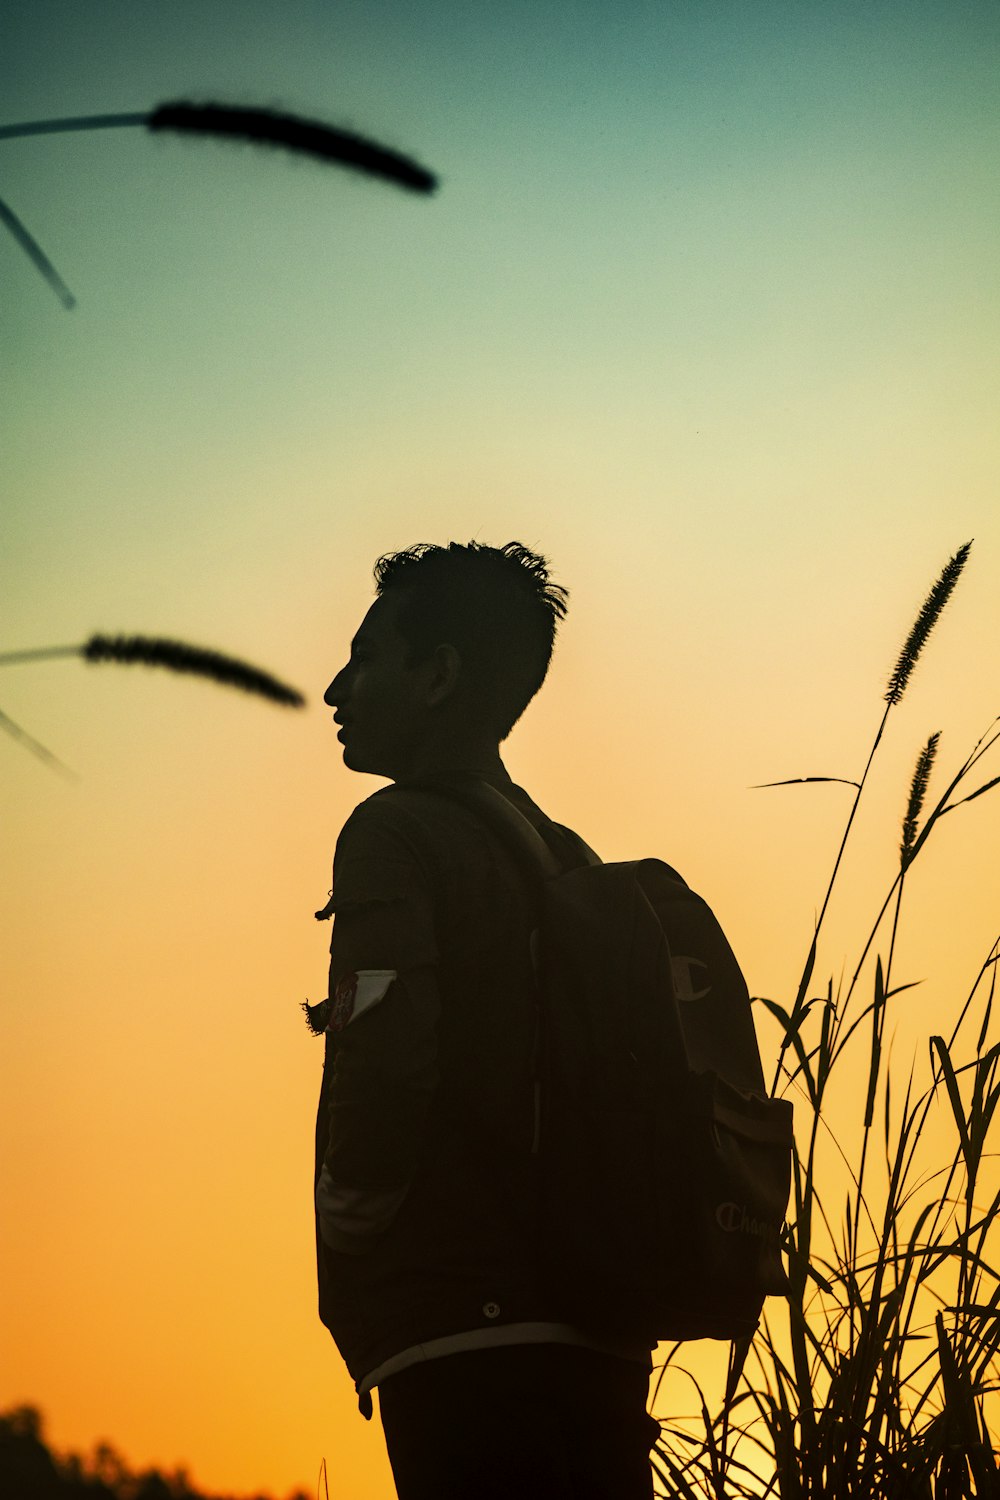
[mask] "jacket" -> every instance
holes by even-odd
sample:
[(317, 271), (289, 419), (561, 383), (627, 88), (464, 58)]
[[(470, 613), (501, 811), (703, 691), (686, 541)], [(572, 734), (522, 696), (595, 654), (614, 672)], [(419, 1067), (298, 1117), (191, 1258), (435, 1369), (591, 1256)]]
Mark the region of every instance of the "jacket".
[[(556, 1324), (539, 1275), (534, 1246), (538, 1193), (537, 1158), (533, 1156), (535, 999), (529, 944), (533, 922), (529, 896), (508, 852), (473, 812), (418, 783), (397, 783), (372, 794), (348, 819), (337, 842), (330, 902), (317, 916), (334, 916), (328, 998), (320, 1017), (325, 1023), (325, 1058), (316, 1129), (315, 1189), (320, 1313), (361, 1392), (417, 1358), (498, 1343), (551, 1340), (580, 1343), (648, 1361), (649, 1349), (619, 1346), (606, 1332)], [(576, 834), (551, 822), (510, 779), (491, 778), (569, 864), (590, 853)]]

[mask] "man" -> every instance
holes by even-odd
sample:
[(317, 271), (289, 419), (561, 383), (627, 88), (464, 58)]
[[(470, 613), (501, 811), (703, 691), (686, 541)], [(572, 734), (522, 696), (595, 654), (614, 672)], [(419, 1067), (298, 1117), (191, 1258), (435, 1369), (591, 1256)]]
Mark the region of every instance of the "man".
[(347, 1364), (367, 1417), (375, 1387), (399, 1500), (487, 1500), (491, 1497), (645, 1500), (652, 1495), (649, 1451), (659, 1427), (646, 1413), (651, 1350), (608, 1330), (555, 1317), (535, 1256), (538, 1157), (534, 1154), (536, 999), (531, 964), (532, 896), (513, 856), (489, 826), (454, 794), (466, 783), (486, 780), (530, 820), (565, 867), (594, 857), (575, 833), (550, 822), (504, 770), (499, 747), (545, 678), (567, 591), (550, 581), (545, 559), (513, 541), (504, 547), (420, 545), (379, 560), (375, 569), (377, 597), (352, 642), (350, 658), (326, 690), (348, 769), (390, 780), (350, 816), (337, 843), (331, 900), (318, 917), (335, 915), (328, 999), (308, 1011), (313, 1030), (326, 1032), (326, 1058), (317, 1125), (315, 1198), (321, 1315)]

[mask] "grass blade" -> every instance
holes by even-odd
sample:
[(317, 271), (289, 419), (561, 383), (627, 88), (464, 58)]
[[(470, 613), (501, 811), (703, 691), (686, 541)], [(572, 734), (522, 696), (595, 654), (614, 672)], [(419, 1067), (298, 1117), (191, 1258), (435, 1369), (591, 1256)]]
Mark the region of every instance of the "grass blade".
[(932, 1053), (936, 1051), (939, 1059), (967, 1171), (971, 1169), (972, 1155), (972, 1144), (958, 1085), (957, 1076), (947, 1044), (942, 1036), (931, 1036), (930, 1043)]
[(755, 784), (749, 789), (763, 789), (796, 784), (817, 783), (835, 783), (847, 785), (860, 790), (859, 783), (848, 779), (829, 776), (805, 776), (767, 783)]
[(973, 792), (953, 803), (951, 803), (941, 809), (941, 814), (952, 811), (957, 807), (974, 800), (988, 791), (1000, 784), (1000, 776), (997, 776)]

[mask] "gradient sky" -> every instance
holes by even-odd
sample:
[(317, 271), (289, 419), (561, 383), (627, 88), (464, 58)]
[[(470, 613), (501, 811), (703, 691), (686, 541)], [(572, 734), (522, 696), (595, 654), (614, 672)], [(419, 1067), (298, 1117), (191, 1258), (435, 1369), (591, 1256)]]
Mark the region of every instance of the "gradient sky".
[[(312, 706), (298, 716), (202, 683), (68, 661), (5, 668), (0, 706), (81, 775), (68, 784), (5, 737), (0, 743), (6, 881), (2, 915), (3, 1344), (0, 1401), (41, 1404), (57, 1447), (110, 1437), (134, 1464), (185, 1462), (201, 1486), (238, 1492), (312, 1485), (323, 1455), (344, 1496), (391, 1495), (380, 1430), (358, 1418), (349, 1380), (315, 1314), (309, 1155), (320, 1059), (296, 1008), (323, 991), (328, 933), (314, 924), (342, 819), (378, 782), (346, 773), (321, 695), (370, 599), (373, 559), (419, 540), (522, 541), (545, 552), (573, 597), (548, 684), (506, 747), (513, 777), (611, 859), (661, 854), (712, 901), (758, 994), (793, 991), (847, 807), (845, 787), (749, 788), (784, 776), (860, 774), (891, 664), (924, 594), (948, 556), (974, 536), (971, 564), (886, 737), (824, 960), (836, 977), (891, 880), (910, 769), (929, 732), (942, 728), (941, 778), (1000, 711), (998, 462), (1000, 11), (993, 3), (671, 3), (355, 3), (7, 0), (0, 39), (3, 122), (145, 108), (174, 97), (275, 105), (351, 127), (411, 153), (442, 176), (433, 200), (253, 148), (107, 132), (0, 142), (0, 194), (25, 221), (79, 299), (67, 314), (8, 235), (1, 235), (2, 650), (78, 642), (96, 630), (168, 634), (249, 658), (306, 689)], [(898, 977), (917, 979), (896, 1043), (906, 1053), (952, 1014), (1000, 928), (1000, 796), (955, 813), (914, 878)]]

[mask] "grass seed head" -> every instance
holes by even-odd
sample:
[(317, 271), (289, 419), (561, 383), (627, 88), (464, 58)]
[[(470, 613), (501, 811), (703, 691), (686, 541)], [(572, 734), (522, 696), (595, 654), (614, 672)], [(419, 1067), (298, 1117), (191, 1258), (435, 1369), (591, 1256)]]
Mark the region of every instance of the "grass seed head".
[(928, 594), (908, 635), (887, 685), (885, 700), (891, 706), (899, 703), (922, 650), (952, 593), (967, 560), (972, 544), (971, 539), (949, 560)]
[(148, 116), (147, 125), (151, 132), (167, 131), (249, 141), (257, 145), (277, 147), (330, 164), (344, 166), (418, 193), (432, 193), (437, 185), (437, 177), (412, 158), (362, 136), (312, 120), (266, 108), (229, 106), (215, 102), (195, 103), (172, 101), (159, 104)]
[(81, 653), (88, 662), (111, 662), (159, 666), (176, 672), (193, 674), (264, 697), (273, 702), (288, 706), (301, 707), (305, 701), (301, 693), (258, 668), (218, 652), (163, 638), (139, 636), (109, 636), (94, 634), (81, 649)]
[(917, 826), (922, 809), (940, 737), (940, 731), (933, 733), (920, 753), (915, 766), (902, 830), (901, 851), (901, 869), (906, 869), (912, 857), (917, 834)]

